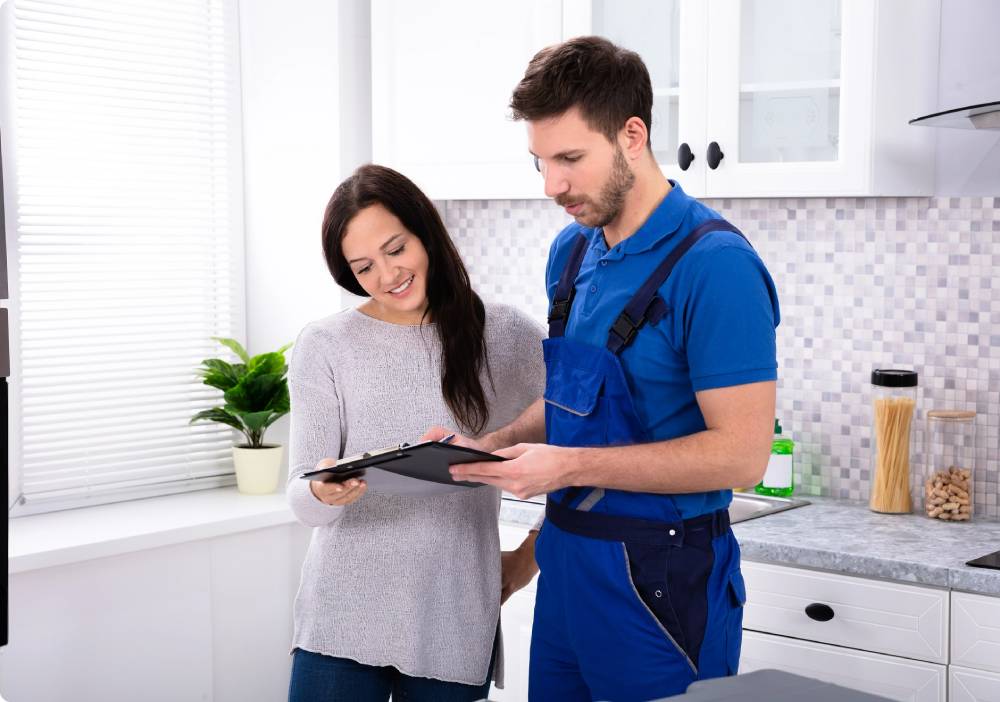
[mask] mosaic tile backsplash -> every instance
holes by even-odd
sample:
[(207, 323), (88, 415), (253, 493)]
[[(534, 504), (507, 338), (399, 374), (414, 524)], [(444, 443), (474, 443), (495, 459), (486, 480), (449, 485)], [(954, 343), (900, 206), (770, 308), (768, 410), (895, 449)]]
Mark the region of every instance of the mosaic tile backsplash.
[[(931, 409), (975, 410), (977, 429), (975, 475), (976, 518), (1000, 519), (1000, 280), (1000, 197), (918, 198), (715, 199), (705, 201), (747, 234), (769, 268), (779, 291), (782, 320), (777, 332), (779, 369), (778, 414), (786, 433), (794, 439), (796, 492), (867, 501), (872, 477), (871, 369), (878, 367), (914, 368), (920, 375), (913, 470), (923, 470), (924, 413)], [(458, 244), (478, 291), (487, 299), (500, 300), (519, 306), (545, 323), (544, 269), (550, 241), (570, 219), (550, 201), (494, 201), (441, 202), (447, 226)]]

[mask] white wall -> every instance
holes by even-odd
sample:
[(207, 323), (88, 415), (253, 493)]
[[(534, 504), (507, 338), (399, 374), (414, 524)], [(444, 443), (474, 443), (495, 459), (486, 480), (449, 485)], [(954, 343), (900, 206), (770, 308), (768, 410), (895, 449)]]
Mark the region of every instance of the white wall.
[[(1000, 43), (995, 35), (1000, 24), (1000, 3), (995, 0), (942, 0), (942, 9), (939, 75), (939, 111), (1000, 100)], [(1000, 196), (1000, 132), (937, 128), (936, 175), (935, 193), (946, 196)]]
[[(247, 334), (250, 354), (273, 350), (294, 339), (305, 323), (340, 310), (347, 299), (331, 278), (322, 255), (320, 229), (324, 208), (335, 187), (358, 165), (371, 159), (368, 33), (370, 7), (368, 0), (329, 2), (321, 0), (291, 0), (279, 3), (262, 0), (242, 0), (240, 6), (245, 194)], [(288, 417), (271, 427), (266, 440), (287, 445)]]
[(324, 265), (320, 243), (320, 225), (326, 201), (340, 179), (339, 140), (341, 121), (338, 109), (338, 4), (316, 0), (291, 0), (279, 3), (262, 0), (244, 0), (240, 5), (240, 40), (242, 71), (245, 196), (247, 321), (249, 350), (255, 354), (293, 340), (305, 323), (339, 308), (339, 293)]

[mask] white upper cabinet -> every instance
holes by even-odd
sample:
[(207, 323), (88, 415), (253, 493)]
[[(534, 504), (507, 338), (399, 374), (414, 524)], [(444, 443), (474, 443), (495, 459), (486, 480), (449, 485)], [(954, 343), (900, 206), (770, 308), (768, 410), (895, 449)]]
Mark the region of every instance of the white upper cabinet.
[[(910, 127), (907, 121), (936, 103), (939, 0), (809, 0), (672, 0), (668, 4), (651, 0), (580, 2), (579, 13), (591, 12), (590, 30), (638, 52), (649, 66), (654, 87), (653, 146), (667, 177), (677, 178), (690, 194), (710, 197), (876, 195), (925, 195), (933, 192), (934, 170), (933, 130)], [(677, 146), (695, 158), (678, 166)]]
[(936, 108), (939, 0), (552, 0), (497, 3), (405, 3), (398, 0), (372, 0), (373, 140), (375, 159), (408, 173), (435, 198), (543, 198), (541, 181), (530, 166), (524, 125), (510, 121), (508, 99), (533, 53), (545, 46), (575, 35), (598, 34), (639, 53), (649, 67), (654, 92), (652, 148), (666, 175), (679, 181), (691, 195), (712, 197), (925, 195), (933, 192), (933, 130), (908, 126), (907, 120)]
[[(650, 138), (654, 153), (666, 177), (680, 181), (687, 190), (689, 182), (698, 184), (690, 194), (702, 194), (706, 164), (704, 154), (693, 153), (704, 140), (706, 113), (706, 48), (702, 39), (706, 36), (707, 7), (703, 0), (566, 0), (565, 13), (576, 18), (575, 24), (566, 28), (575, 30), (572, 35), (597, 34), (638, 53), (643, 59), (649, 71), (654, 95)], [(686, 151), (681, 158), (678, 153), (682, 143)], [(678, 162), (683, 157), (685, 169)]]
[(507, 0), (500, 2), (372, 0), (372, 111), (373, 161), (395, 168), (412, 179), (433, 199), (515, 199), (543, 197), (543, 185), (529, 154), (524, 123), (512, 121), (509, 108), (510, 95), (535, 52), (562, 40), (562, 4), (557, 0)]

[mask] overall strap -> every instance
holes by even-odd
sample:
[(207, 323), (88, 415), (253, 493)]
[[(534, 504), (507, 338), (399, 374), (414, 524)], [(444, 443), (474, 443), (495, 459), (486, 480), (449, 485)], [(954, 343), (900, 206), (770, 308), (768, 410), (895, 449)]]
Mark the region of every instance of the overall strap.
[(570, 256), (558, 282), (548, 316), (550, 338), (563, 337), (570, 311), (575, 295), (575, 281), (581, 267), (589, 242), (584, 235), (578, 234), (571, 251)]
[(702, 223), (682, 240), (658, 266), (627, 304), (612, 326), (609, 332), (606, 348), (613, 353), (618, 354), (632, 342), (638, 332), (647, 321), (655, 325), (669, 312), (669, 308), (657, 292), (666, 280), (681, 257), (689, 250), (704, 236), (713, 231), (729, 231), (746, 238), (736, 227), (722, 219), (712, 219)]

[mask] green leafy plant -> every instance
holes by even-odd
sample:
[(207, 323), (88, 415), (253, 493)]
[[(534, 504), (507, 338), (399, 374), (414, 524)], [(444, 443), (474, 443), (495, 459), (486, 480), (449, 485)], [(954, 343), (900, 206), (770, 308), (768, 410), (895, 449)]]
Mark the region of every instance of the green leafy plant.
[(290, 411), (290, 402), (287, 381), (287, 365), (283, 353), (293, 345), (288, 343), (277, 351), (262, 354), (251, 357), (238, 341), (229, 338), (211, 337), (233, 351), (243, 362), (234, 364), (218, 358), (204, 360), (199, 370), (205, 385), (223, 390), (225, 405), (198, 412), (189, 422), (212, 421), (222, 423), (241, 431), (247, 438), (247, 448), (263, 448), (263, 435), (269, 426)]

